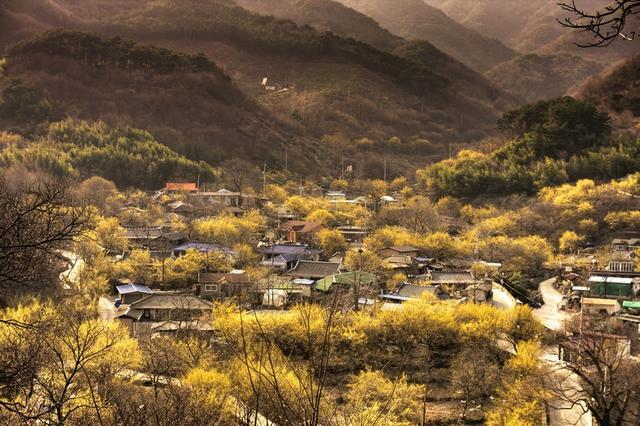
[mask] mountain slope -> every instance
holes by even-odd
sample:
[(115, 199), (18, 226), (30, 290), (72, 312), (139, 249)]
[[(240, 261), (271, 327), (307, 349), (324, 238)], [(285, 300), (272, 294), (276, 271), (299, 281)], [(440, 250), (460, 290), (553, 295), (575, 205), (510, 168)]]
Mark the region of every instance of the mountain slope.
[[(130, 124), (148, 130), (162, 143), (189, 157), (215, 164), (234, 155), (256, 161), (270, 159), (281, 145), (288, 145), (293, 158), (300, 158), (300, 168), (324, 155), (313, 141), (279, 122), (243, 94), (216, 65), (204, 57), (180, 55), (166, 50), (141, 46), (118, 39), (103, 39), (96, 36), (78, 32), (54, 31), (15, 46), (8, 53), (4, 71), (1, 113), (3, 127), (24, 133), (38, 132), (37, 123), (27, 121), (39, 116), (42, 122), (57, 120), (68, 114), (82, 119), (103, 120), (112, 125)], [(40, 110), (49, 105), (55, 105), (43, 114)], [(30, 106), (41, 97), (34, 108)]]
[(269, 15), (294, 21), (299, 25), (310, 25), (319, 32), (330, 31), (341, 36), (353, 38), (385, 51), (391, 51), (400, 44), (404, 42), (401, 38), (390, 33), (371, 18), (345, 6), (337, 1), (329, 0), (234, 0), (237, 4), (251, 11), (264, 15)]
[(234, 0), (239, 4), (259, 13), (269, 13), (275, 16), (292, 20), (301, 25), (309, 25), (319, 30), (328, 30), (345, 37), (352, 37), (358, 40), (366, 42), (380, 49), (420, 64), (437, 74), (446, 77), (451, 83), (453, 87), (474, 97), (495, 99), (499, 97), (499, 92), (492, 86), (490, 82), (459, 61), (454, 59), (427, 41), (407, 41), (381, 28), (377, 22), (363, 14), (332, 0)]
[[(588, 49), (578, 47), (575, 43), (588, 41), (588, 35), (562, 27), (558, 22), (568, 16), (558, 5), (556, 0), (541, 0), (537, 1), (515, 0), (506, 3), (501, 0), (423, 0), (435, 7), (440, 8), (463, 25), (470, 27), (485, 35), (498, 38), (507, 45), (525, 54), (497, 65), (485, 74), (496, 86), (515, 94), (525, 101), (531, 101), (559, 96), (570, 93), (589, 77), (596, 75), (611, 63), (624, 59), (639, 51), (640, 47), (637, 42), (627, 42), (621, 39), (605, 49), (592, 48)], [(581, 0), (578, 6), (587, 10), (597, 10), (603, 7), (602, 0)]]
[(554, 16), (559, 9), (555, 0), (538, 0), (534, 1), (514, 0), (507, 2), (500, 0), (475, 0), (471, 2), (467, 0), (423, 0), (429, 4), (438, 8), (461, 24), (489, 37), (496, 38), (509, 47), (524, 52), (530, 52), (551, 41), (561, 34), (563, 30), (554, 19), (547, 19)]
[(640, 55), (636, 55), (586, 82), (577, 92), (578, 97), (592, 102), (616, 118), (616, 124), (623, 128), (637, 127), (640, 123)]
[(545, 99), (559, 97), (569, 93), (581, 82), (603, 70), (603, 66), (595, 62), (572, 55), (545, 55), (529, 54), (517, 57), (511, 60), (497, 65), (485, 74), (496, 85), (506, 91), (515, 94), (527, 103)]
[(421, 0), (341, 0), (342, 3), (371, 17), (393, 33), (407, 39), (425, 39), (439, 49), (475, 70), (482, 72), (487, 70), (496, 64), (513, 58), (517, 53), (506, 47), (499, 41), (485, 36), (461, 25), (437, 9), (428, 5)]
[[(187, 53), (203, 52), (218, 63), (233, 80), (239, 89), (274, 114), (265, 121), (277, 120), (304, 135), (317, 139), (326, 136), (348, 141), (365, 136), (377, 140), (385, 140), (392, 136), (399, 136), (404, 140), (427, 138), (437, 143), (475, 139), (491, 133), (501, 103), (506, 102), (498, 91), (475, 73), (438, 51), (437, 60), (417, 62), (375, 49), (366, 44), (327, 33), (320, 33), (309, 27), (300, 27), (291, 22), (254, 14), (223, 0), (186, 0), (178, 4), (171, 2), (108, 0), (49, 0), (46, 4), (52, 4), (74, 16), (76, 28), (124, 36)], [(268, 91), (259, 83), (266, 76), (270, 84), (288, 90)], [(470, 78), (448, 78), (452, 67)], [(13, 9), (25, 8), (24, 3), (13, 1)], [(465, 120), (451, 120), (452, 116), (464, 116)], [(483, 85), (478, 89), (478, 80), (483, 80)]]
[[(621, 39), (605, 49), (582, 49), (574, 45), (578, 41), (585, 41), (589, 35), (572, 31), (561, 26), (556, 20), (562, 20), (568, 15), (558, 5), (556, 0), (512, 0), (508, 2), (501, 0), (475, 0), (471, 2), (467, 0), (423, 0), (433, 6), (441, 9), (458, 22), (483, 34), (498, 39), (508, 46), (524, 53), (556, 54), (560, 53), (580, 56), (605, 64), (628, 57), (639, 49), (637, 42), (626, 42)], [(607, 2), (600, 0), (582, 0), (576, 4), (582, 9), (590, 11), (601, 10)], [(634, 17), (629, 17), (630, 24)]]

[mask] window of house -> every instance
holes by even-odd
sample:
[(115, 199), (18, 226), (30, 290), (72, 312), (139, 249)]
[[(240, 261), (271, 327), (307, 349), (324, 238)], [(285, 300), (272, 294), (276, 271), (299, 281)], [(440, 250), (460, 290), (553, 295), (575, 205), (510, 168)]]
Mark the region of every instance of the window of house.
[(205, 291), (208, 292), (216, 292), (217, 290), (217, 285), (215, 284), (209, 284), (205, 285)]

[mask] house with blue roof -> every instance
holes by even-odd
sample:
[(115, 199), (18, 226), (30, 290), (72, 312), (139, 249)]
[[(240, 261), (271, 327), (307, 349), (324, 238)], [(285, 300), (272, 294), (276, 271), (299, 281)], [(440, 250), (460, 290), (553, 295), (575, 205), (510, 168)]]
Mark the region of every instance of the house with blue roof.
[(315, 249), (302, 244), (285, 244), (277, 243), (270, 246), (261, 248), (263, 258), (260, 265), (283, 271), (287, 271), (293, 268), (300, 260), (306, 260), (319, 261), (322, 250)]

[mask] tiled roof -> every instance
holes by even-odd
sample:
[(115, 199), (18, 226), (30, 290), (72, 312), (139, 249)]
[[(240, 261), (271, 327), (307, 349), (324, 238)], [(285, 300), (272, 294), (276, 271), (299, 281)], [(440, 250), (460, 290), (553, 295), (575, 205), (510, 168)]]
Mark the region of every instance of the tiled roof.
[(275, 244), (270, 247), (265, 247), (260, 250), (265, 254), (284, 255), (296, 255), (300, 256), (309, 255), (322, 252), (319, 250), (310, 248), (304, 245), (298, 244)]
[(292, 231), (303, 233), (313, 232), (325, 226), (321, 223), (317, 222), (305, 221), (299, 221), (293, 220), (282, 223), (278, 228), (282, 231), (289, 231), (294, 230)]
[(198, 276), (198, 283), (212, 283), (227, 282), (231, 284), (246, 284), (250, 283), (250, 279), (248, 274), (245, 271), (237, 272), (233, 271), (229, 273), (200, 273)]
[(155, 239), (160, 237), (163, 233), (162, 227), (132, 227), (130, 228), (126, 228), (126, 233), (127, 238), (132, 239)]
[(437, 272), (433, 271), (435, 272), (431, 272), (431, 281), (435, 283), (472, 283), (476, 282), (471, 272)]
[(419, 249), (415, 247), (409, 246), (393, 246), (389, 248), (400, 253), (409, 252), (414, 252), (419, 251)]
[(428, 293), (436, 295), (442, 292), (439, 287), (428, 285), (430, 286), (421, 286), (405, 283), (403, 283), (400, 287), (395, 293), (400, 296), (409, 298), (413, 298), (417, 299), (421, 297), (424, 293)]
[(141, 318), (143, 314), (143, 310), (134, 309), (129, 306), (128, 306), (120, 308), (116, 311), (115, 318), (121, 318), (126, 317), (131, 318), (137, 321)]
[(337, 273), (339, 271), (341, 264), (332, 262), (324, 262), (306, 261), (300, 260), (290, 272), (290, 276), (294, 277), (316, 279), (320, 279)]
[(206, 310), (211, 308), (213, 306), (208, 302), (189, 294), (184, 294), (167, 292), (165, 293), (155, 293), (145, 298), (135, 302), (130, 305), (133, 309), (176, 309), (199, 310)]
[(160, 237), (170, 241), (174, 241), (187, 240), (187, 238), (185, 234), (181, 232), (170, 232), (166, 233), (163, 233)]
[(221, 281), (225, 278), (225, 273), (219, 272), (215, 273), (199, 273), (198, 276), (198, 282), (201, 283), (217, 283)]

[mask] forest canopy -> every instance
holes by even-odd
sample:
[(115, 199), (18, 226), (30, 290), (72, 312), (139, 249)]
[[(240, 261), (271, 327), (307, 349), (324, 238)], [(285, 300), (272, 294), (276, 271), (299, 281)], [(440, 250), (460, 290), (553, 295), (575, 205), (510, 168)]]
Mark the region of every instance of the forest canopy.
[(130, 127), (120, 128), (112, 128), (101, 122), (78, 121), (70, 119), (50, 124), (46, 135), (33, 142), (23, 141), (11, 144), (0, 153), (0, 164), (4, 167), (15, 165), (21, 165), (32, 171), (43, 171), (59, 178), (75, 176), (82, 177), (97, 175), (113, 181), (120, 187), (137, 187), (154, 189), (160, 187), (168, 180), (175, 178), (195, 180), (199, 177), (205, 180), (212, 180), (216, 173), (212, 167), (201, 161), (197, 162), (189, 160), (156, 141), (148, 132)]
[(463, 197), (472, 197), (478, 194), (497, 195), (520, 193), (532, 195), (542, 188), (585, 178), (608, 179), (621, 177), (640, 169), (640, 141), (626, 135), (612, 136), (608, 115), (599, 111), (591, 104), (568, 97), (564, 97), (523, 106), (519, 109), (505, 113), (499, 121), (498, 128), (513, 140), (490, 154), (464, 149), (456, 157), (437, 163), (417, 172), (419, 177), (428, 188), (440, 196), (449, 195)]

